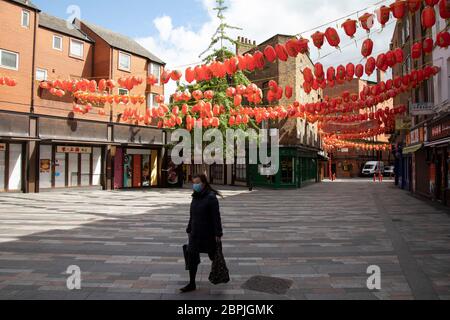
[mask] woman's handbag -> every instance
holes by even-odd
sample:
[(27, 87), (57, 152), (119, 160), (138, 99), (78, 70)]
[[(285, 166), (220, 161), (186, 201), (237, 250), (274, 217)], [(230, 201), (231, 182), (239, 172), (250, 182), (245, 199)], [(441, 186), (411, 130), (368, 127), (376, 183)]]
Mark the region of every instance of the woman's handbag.
[(217, 245), (217, 249), (216, 254), (214, 260), (212, 264), (212, 269), (209, 277), (209, 281), (214, 285), (223, 284), (229, 283), (230, 281), (229, 271), (227, 267), (222, 248), (222, 243), (218, 241)]

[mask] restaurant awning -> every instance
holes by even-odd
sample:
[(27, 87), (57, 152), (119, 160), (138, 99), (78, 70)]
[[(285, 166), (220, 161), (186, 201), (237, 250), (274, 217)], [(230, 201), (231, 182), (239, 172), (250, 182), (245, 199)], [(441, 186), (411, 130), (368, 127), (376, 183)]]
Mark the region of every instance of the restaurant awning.
[(417, 144), (419, 145), (415, 145), (407, 147), (403, 149), (403, 155), (412, 154), (420, 150), (421, 148), (422, 150), (423, 144)]

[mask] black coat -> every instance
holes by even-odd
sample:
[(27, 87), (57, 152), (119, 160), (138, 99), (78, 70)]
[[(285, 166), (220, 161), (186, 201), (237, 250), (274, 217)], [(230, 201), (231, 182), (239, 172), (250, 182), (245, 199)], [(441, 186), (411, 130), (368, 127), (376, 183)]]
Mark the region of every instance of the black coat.
[(215, 193), (208, 190), (206, 190), (201, 193), (193, 193), (193, 199), (190, 210), (190, 219), (186, 232), (190, 234), (189, 249), (190, 250), (200, 253), (215, 253), (217, 246), (216, 237), (223, 237), (223, 231), (219, 206), (219, 202)]

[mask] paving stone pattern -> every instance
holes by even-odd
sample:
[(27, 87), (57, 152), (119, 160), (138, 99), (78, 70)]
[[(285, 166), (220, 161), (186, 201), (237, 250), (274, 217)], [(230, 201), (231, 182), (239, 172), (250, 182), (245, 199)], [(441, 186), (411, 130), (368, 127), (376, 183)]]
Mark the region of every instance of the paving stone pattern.
[[(298, 300), (313, 299), (392, 299), (396, 300), (425, 299), (450, 299), (450, 224), (449, 211), (414, 198), (389, 183), (376, 184), (365, 181), (341, 181), (334, 183), (316, 184), (300, 190), (254, 190), (225, 188), (221, 208), (225, 232), (224, 251), (232, 280), (228, 285), (214, 286), (208, 282), (210, 263), (203, 255), (198, 279), (199, 291), (183, 296), (177, 290), (188, 282), (188, 275), (184, 269), (182, 246), (188, 240), (185, 232), (188, 216), (191, 191), (187, 190), (162, 190), (111, 192), (93, 191), (67, 191), (29, 195), (23, 194), (0, 194), (0, 299), (152, 300), (165, 299), (210, 300), (275, 299)], [(289, 288), (268, 293), (264, 283), (259, 283), (260, 291), (249, 290), (248, 281), (254, 276), (276, 278), (286, 280)], [(66, 286), (67, 268), (72, 265), (80, 266), (82, 290), (69, 291)], [(382, 274), (382, 289), (373, 291), (367, 288), (367, 268), (373, 265), (380, 266)]]

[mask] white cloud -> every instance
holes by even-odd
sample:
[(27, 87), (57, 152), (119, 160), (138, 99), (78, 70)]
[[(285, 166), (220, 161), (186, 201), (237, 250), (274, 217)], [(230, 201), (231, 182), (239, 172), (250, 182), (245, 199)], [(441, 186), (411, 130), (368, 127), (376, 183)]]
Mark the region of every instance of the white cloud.
[[(289, 34), (294, 35), (300, 32), (312, 29), (318, 26), (364, 8), (371, 7), (368, 11), (373, 12), (375, 8), (373, 6), (374, 0), (343, 0), (339, 1), (331, 0), (282, 0), (278, 1), (268, 0), (230, 0), (226, 2), (229, 8), (225, 15), (229, 24), (241, 27), (242, 31), (232, 30), (229, 35), (235, 38), (240, 35), (260, 43), (276, 34)], [(172, 18), (168, 16), (160, 16), (153, 21), (158, 32), (158, 36), (136, 39), (143, 45), (162, 59), (167, 62), (167, 68), (172, 69), (176, 68), (184, 71), (187, 65), (200, 62), (199, 54), (208, 47), (210, 39), (219, 24), (214, 10), (215, 0), (201, 0), (208, 20), (198, 30), (194, 30), (187, 25), (174, 26)], [(350, 62), (358, 63), (361, 59), (360, 50), (343, 32), (339, 25), (344, 21), (331, 25), (340, 31), (342, 52), (337, 51), (326, 44), (320, 53), (321, 58), (331, 53), (333, 54), (320, 60), (326, 66)], [(382, 33), (376, 32), (371, 36), (375, 43), (374, 53), (380, 53), (388, 50), (392, 34), (394, 23), (390, 24)], [(319, 57), (318, 50), (311, 44), (311, 54), (313, 61)], [(365, 31), (360, 28), (355, 38), (365, 37)], [(174, 91), (174, 84), (166, 88), (167, 96)], [(309, 31), (302, 36), (309, 38), (313, 31)], [(319, 28), (322, 32), (329, 26)], [(374, 29), (379, 30), (380, 26), (376, 24)], [(391, 22), (395, 20), (391, 16)], [(360, 15), (365, 14), (363, 10)]]

